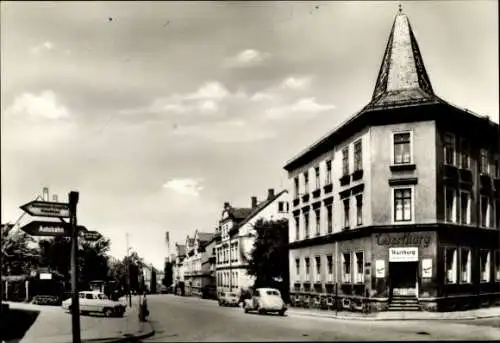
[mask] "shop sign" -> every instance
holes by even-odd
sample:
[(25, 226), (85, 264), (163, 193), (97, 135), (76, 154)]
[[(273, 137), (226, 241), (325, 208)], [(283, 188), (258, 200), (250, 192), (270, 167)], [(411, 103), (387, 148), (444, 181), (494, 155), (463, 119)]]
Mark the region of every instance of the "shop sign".
[(414, 262), (418, 261), (418, 248), (416, 247), (399, 247), (395, 248), (390, 248), (389, 251), (389, 262)]
[(411, 246), (428, 247), (431, 242), (431, 237), (432, 236), (418, 233), (405, 233), (400, 235), (390, 234), (377, 234), (376, 237), (377, 244), (383, 246)]
[(385, 276), (385, 261), (383, 260), (376, 260), (375, 266), (376, 270), (376, 278), (384, 278)]

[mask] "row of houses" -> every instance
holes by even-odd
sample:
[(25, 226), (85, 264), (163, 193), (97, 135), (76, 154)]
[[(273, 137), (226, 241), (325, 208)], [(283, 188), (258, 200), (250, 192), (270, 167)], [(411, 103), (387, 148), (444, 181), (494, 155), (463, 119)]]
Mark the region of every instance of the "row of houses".
[(289, 205), (288, 192), (284, 190), (277, 192), (273, 189), (269, 189), (266, 197), (259, 201), (258, 197), (252, 196), (248, 207), (236, 207), (227, 202), (223, 204), (218, 226), (211, 232), (194, 231), (193, 236), (187, 236), (183, 244), (175, 243), (175, 254), (170, 258), (173, 263), (173, 277), (174, 283), (183, 285), (185, 294), (202, 296), (202, 290), (208, 286), (216, 289), (218, 293), (225, 292), (240, 293), (253, 285), (254, 279), (248, 274), (247, 270), (256, 235), (253, 226), (258, 219), (273, 220), (288, 218)]
[[(400, 10), (393, 23), (371, 100), (345, 122), (308, 147), (284, 166), (289, 178), (290, 209), (287, 190), (276, 194), (270, 190), (267, 199), (260, 202), (252, 198), (250, 207), (236, 208), (227, 203), (223, 207), (220, 223), (212, 239), (206, 242), (207, 252), (214, 262), (209, 268), (210, 275), (217, 288), (225, 291), (241, 289), (252, 283), (245, 270), (252, 244), (252, 224), (259, 214), (269, 218), (285, 217), (289, 219), (290, 292), (297, 303), (320, 304), (334, 295), (347, 307), (368, 301), (376, 310), (415, 308), (430, 310), (453, 309), (487, 306), (500, 303), (500, 126), (488, 118), (451, 104), (435, 94), (408, 17)], [(195, 255), (195, 245), (187, 242), (177, 252), (184, 251), (186, 264)]]

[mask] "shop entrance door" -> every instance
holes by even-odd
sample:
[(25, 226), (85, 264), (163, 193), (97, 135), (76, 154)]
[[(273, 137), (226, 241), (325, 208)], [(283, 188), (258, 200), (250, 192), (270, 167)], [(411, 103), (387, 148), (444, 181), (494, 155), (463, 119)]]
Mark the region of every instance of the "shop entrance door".
[(391, 281), (391, 296), (418, 296), (418, 262), (389, 262), (389, 273)]

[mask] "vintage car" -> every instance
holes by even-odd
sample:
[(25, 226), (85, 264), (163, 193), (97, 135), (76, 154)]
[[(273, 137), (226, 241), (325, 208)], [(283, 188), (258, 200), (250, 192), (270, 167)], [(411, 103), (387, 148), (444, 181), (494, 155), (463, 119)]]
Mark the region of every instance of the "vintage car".
[(220, 306), (238, 306), (239, 302), (239, 298), (237, 294), (232, 292), (221, 292), (218, 298), (219, 307)]
[(255, 290), (255, 291), (251, 299), (245, 299), (243, 307), (245, 313), (248, 313), (250, 311), (256, 311), (260, 314), (265, 314), (269, 312), (276, 312), (283, 316), (287, 309), (286, 305), (282, 299), (280, 291), (276, 289), (270, 288), (259, 288)]
[[(80, 312), (83, 314), (94, 312), (102, 313), (107, 317), (116, 316), (121, 317), (125, 314), (126, 305), (118, 301), (110, 300), (104, 293), (97, 291), (83, 291), (79, 293), (79, 300)], [(67, 310), (71, 312), (72, 299), (70, 298), (63, 301), (62, 305), (63, 309)]]

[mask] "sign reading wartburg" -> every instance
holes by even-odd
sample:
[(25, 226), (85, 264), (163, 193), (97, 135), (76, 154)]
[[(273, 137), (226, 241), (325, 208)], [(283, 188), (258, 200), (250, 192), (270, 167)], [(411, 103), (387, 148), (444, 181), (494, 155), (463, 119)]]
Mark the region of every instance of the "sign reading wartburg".
[(33, 216), (50, 217), (69, 218), (70, 216), (69, 204), (65, 203), (36, 201), (32, 201), (20, 207), (24, 211), (29, 214)]

